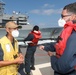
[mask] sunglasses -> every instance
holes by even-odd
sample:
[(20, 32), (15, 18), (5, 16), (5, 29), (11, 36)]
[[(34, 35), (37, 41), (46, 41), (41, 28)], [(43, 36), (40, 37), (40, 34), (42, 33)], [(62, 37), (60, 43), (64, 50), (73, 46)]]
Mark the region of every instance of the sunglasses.
[(72, 16), (70, 15), (62, 15), (61, 13), (61, 18), (69, 16)]

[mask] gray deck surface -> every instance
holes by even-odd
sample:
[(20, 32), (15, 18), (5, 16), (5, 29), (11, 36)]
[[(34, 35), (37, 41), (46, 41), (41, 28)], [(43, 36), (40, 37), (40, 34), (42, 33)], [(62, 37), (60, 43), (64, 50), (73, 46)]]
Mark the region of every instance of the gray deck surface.
[[(37, 48), (35, 55), (35, 66), (36, 70), (31, 70), (31, 75), (54, 75), (53, 70), (51, 67), (50, 61), (50, 57), (46, 54), (48, 53), (44, 51), (42, 51)], [(26, 48), (21, 48), (21, 50), (23, 54), (24, 56), (26, 52)], [(20, 75), (19, 73), (18, 75)]]

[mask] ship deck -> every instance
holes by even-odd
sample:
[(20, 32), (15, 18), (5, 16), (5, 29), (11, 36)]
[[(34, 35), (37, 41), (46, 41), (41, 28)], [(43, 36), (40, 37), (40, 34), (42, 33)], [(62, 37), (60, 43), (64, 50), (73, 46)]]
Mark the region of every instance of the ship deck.
[[(47, 54), (47, 52), (39, 50), (37, 46), (37, 49), (35, 55), (35, 67), (36, 69), (35, 70), (31, 70), (31, 75), (54, 75), (53, 70), (51, 67), (50, 60), (50, 58)], [(26, 53), (26, 48), (21, 48), (21, 50), (24, 56)], [(19, 73), (18, 75), (20, 75)]]

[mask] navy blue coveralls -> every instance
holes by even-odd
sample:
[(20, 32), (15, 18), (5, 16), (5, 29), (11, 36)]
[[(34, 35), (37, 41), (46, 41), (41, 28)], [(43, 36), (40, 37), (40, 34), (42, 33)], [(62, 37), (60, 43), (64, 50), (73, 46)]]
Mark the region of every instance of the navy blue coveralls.
[[(30, 46), (30, 44), (28, 44), (28, 45), (25, 57), (25, 71), (26, 73), (30, 73), (30, 67), (33, 66), (34, 66), (35, 62), (34, 64), (35, 59), (34, 58), (34, 54), (36, 50), (36, 46)], [(32, 34), (30, 34), (27, 36), (28, 37), (24, 39), (24, 43), (26, 41), (32, 41), (34, 37), (34, 35)]]
[[(51, 65), (54, 71), (54, 75), (76, 75), (76, 71), (74, 67), (76, 64), (76, 31), (73, 31), (71, 35), (68, 39), (67, 42), (66, 47), (63, 54), (60, 58), (55, 57), (57, 56), (52, 56), (50, 57), (51, 61)], [(48, 50), (52, 51), (55, 51), (54, 45), (52, 43), (49, 45), (44, 47), (46, 48), (43, 50), (50, 51)]]

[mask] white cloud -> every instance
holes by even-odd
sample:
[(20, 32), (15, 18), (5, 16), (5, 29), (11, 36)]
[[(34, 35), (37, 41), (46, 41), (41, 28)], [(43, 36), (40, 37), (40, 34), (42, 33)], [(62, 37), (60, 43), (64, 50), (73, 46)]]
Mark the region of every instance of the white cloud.
[(44, 4), (41, 9), (35, 9), (30, 11), (29, 13), (37, 14), (42, 15), (48, 15), (57, 14), (61, 13), (62, 9), (63, 8), (59, 9), (55, 9), (51, 8), (55, 6), (56, 5)]
[(49, 15), (50, 15), (56, 12), (55, 11), (54, 9), (46, 9), (42, 11), (43, 13), (42, 14), (46, 15), (44, 14)]
[(46, 15), (57, 14), (61, 13), (61, 10), (63, 9), (42, 9), (38, 10), (40, 9), (36, 9), (29, 12), (35, 14)]
[(51, 8), (55, 6), (56, 5), (45, 4), (41, 7), (46, 8), (46, 7)]

